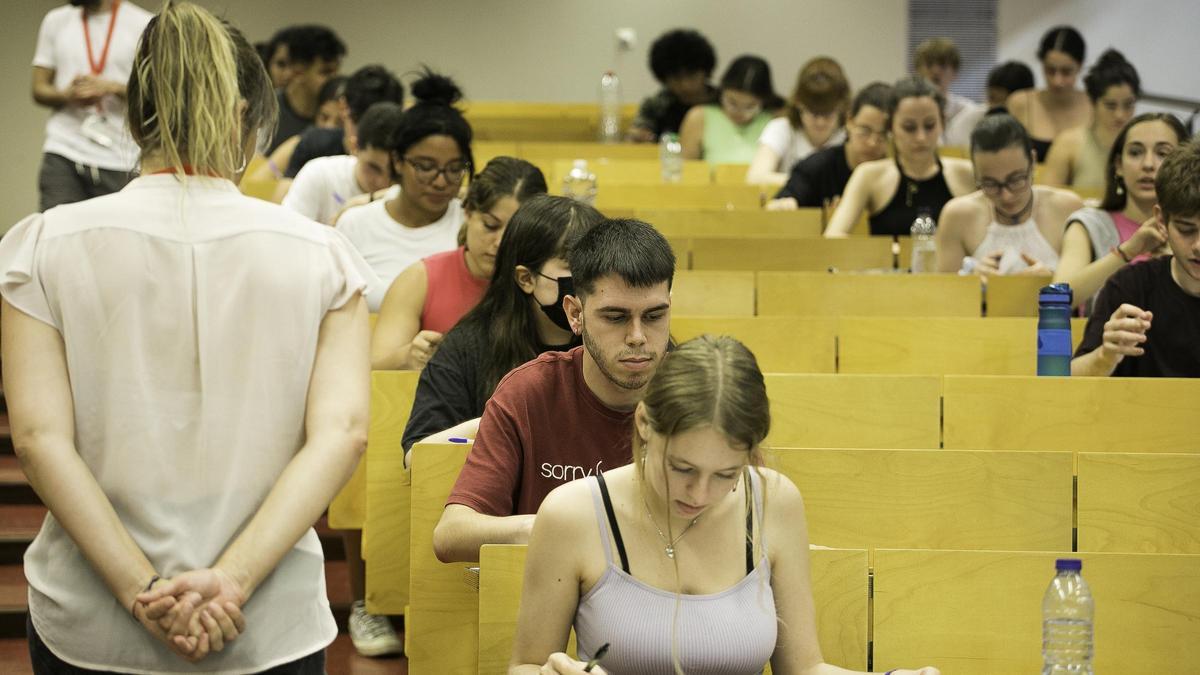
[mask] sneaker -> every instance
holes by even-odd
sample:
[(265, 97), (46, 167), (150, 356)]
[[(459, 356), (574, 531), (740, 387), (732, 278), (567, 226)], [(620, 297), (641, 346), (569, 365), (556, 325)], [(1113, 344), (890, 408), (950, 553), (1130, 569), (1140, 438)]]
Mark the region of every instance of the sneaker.
[(403, 653), (403, 646), (387, 616), (367, 614), (364, 601), (355, 601), (352, 605), (349, 621), (349, 631), (353, 645), (359, 654), (370, 657)]

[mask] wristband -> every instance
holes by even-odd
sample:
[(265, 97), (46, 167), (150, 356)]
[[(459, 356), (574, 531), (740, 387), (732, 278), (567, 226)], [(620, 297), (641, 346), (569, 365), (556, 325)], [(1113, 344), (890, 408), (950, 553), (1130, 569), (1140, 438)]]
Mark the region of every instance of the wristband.
[[(161, 580), (161, 575), (154, 574), (142, 592), (143, 593), (147, 592), (151, 590), (154, 584)], [(135, 609), (137, 604), (136, 597), (132, 606), (131, 604), (131, 614), (136, 617)]]
[(1113, 246), (1109, 251), (1116, 254), (1126, 263), (1130, 263), (1132, 260), (1132, 258), (1128, 256), (1120, 249), (1118, 244), (1118, 246)]

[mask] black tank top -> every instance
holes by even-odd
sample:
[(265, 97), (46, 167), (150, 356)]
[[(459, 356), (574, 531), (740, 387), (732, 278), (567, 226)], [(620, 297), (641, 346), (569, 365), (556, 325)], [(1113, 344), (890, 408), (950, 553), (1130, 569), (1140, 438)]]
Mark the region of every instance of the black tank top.
[(870, 235), (909, 235), (914, 221), (920, 212), (927, 211), (937, 222), (943, 207), (953, 196), (946, 181), (940, 158), (936, 158), (938, 171), (934, 176), (924, 180), (916, 180), (905, 175), (897, 159), (896, 165), (900, 175), (897, 191), (884, 209), (869, 216)]
[(1030, 137), (1031, 144), (1036, 154), (1036, 160), (1038, 164), (1043, 164), (1047, 157), (1053, 141), (1051, 140), (1046, 140)]

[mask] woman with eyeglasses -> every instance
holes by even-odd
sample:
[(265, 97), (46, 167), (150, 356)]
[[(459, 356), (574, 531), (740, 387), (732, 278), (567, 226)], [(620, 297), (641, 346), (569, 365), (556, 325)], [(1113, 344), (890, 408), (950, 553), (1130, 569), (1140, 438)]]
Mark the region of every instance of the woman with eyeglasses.
[(407, 111), (392, 137), (390, 145), (392, 168), (398, 188), (388, 192), (388, 198), (348, 209), (337, 219), (336, 226), (359, 250), (383, 283), (383, 288), (371, 290), (367, 297), (369, 310), (379, 311), (388, 286), (405, 268), (427, 256), (456, 248), (465, 213), (458, 195), (463, 181), (470, 173), (473, 165), (471, 127), (454, 104), (462, 98), (462, 92), (451, 79), (426, 70), (422, 77), (411, 86), (417, 103)]
[(783, 100), (774, 92), (769, 65), (760, 57), (743, 55), (734, 60), (726, 70), (720, 82), (718, 103), (693, 107), (684, 118), (679, 132), (684, 159), (704, 159), (713, 164), (749, 164), (754, 158), (762, 132), (777, 110), (783, 106)]
[(1055, 138), (1065, 130), (1088, 125), (1091, 119), (1092, 107), (1086, 94), (1075, 87), (1085, 59), (1086, 45), (1082, 35), (1071, 26), (1057, 26), (1046, 32), (1041, 41), (1037, 54), (1042, 66), (1046, 87), (1038, 90), (1027, 89), (1014, 92), (1007, 101), (1007, 109), (1027, 130), (1036, 154), (1036, 162), (1045, 162)]
[(787, 106), (785, 116), (770, 120), (764, 128), (758, 142), (758, 148), (747, 172), (746, 181), (752, 184), (782, 184), (787, 178), (790, 171), (801, 161), (818, 151), (841, 144), (847, 139), (843, 127), (850, 101), (850, 86), (840, 65), (830, 57), (817, 57), (805, 64), (800, 71), (795, 89)]
[(1035, 162), (1030, 138), (1018, 121), (1005, 113), (984, 117), (971, 134), (971, 152), (979, 191), (951, 200), (944, 208), (936, 235), (938, 272), (953, 273), (1050, 275), (1057, 267), (1067, 216), (1083, 206), (1078, 196), (1067, 190), (1031, 184)]
[(1189, 140), (1187, 129), (1174, 115), (1167, 113), (1145, 113), (1132, 119), (1117, 136), (1107, 158), (1104, 196), (1098, 208), (1085, 208), (1069, 215), (1055, 281), (1069, 283), (1074, 291), (1073, 300), (1076, 306), (1086, 302), (1096, 294), (1110, 276), (1129, 263), (1142, 262), (1162, 249), (1167, 242), (1156, 225), (1154, 208), (1158, 201), (1155, 182), (1159, 168), (1167, 156)]
[(893, 87), (888, 109), (887, 129), (894, 147), (894, 158), (864, 162), (854, 169), (824, 234), (828, 239), (848, 236), (864, 213), (868, 214), (869, 230), (872, 235), (908, 235), (915, 219), (924, 212), (939, 220), (943, 206), (955, 196), (968, 194), (975, 188), (969, 160), (954, 158), (941, 158), (936, 151), (943, 131), (944, 98), (932, 83), (917, 75), (898, 80)]
[(1072, 128), (1056, 136), (1038, 181), (1045, 184), (1099, 189), (1104, 187), (1107, 160), (1115, 138), (1133, 116), (1137, 101), (1141, 94), (1140, 79), (1136, 70), (1117, 50), (1107, 49), (1084, 79), (1086, 91), (1093, 108), (1091, 125)]
[[(547, 351), (565, 351), (578, 344), (568, 322), (562, 302), (573, 291), (567, 257), (576, 240), (604, 218), (595, 208), (563, 196), (536, 195), (523, 202), (510, 221), (497, 252), (493, 275), (481, 301), (451, 329), (421, 373), (413, 407), (401, 442), (406, 451), (423, 438), (472, 421), (476, 423), (498, 382), (512, 369)], [(474, 436), (472, 425), (456, 430), (455, 435)]]
[(493, 275), (498, 248), (512, 216), (527, 198), (547, 192), (545, 179), (540, 169), (524, 160), (503, 156), (492, 159), (471, 181), (464, 203), (466, 214), (465, 243), (457, 248), (429, 256), (406, 268), (395, 280), (385, 295), (372, 336), (372, 369), (421, 369), (436, 351), (443, 337), (463, 315), (479, 302)]

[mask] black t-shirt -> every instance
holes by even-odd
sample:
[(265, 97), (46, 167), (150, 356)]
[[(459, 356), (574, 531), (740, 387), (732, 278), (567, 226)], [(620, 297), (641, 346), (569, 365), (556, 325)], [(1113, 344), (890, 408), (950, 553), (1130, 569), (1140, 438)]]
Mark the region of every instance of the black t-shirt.
[(284, 174), (288, 178), (294, 178), (308, 161), (319, 157), (343, 155), (347, 154), (344, 142), (344, 130), (340, 128), (320, 128), (312, 127), (303, 132), (297, 145), (292, 154)]
[[(484, 395), (480, 392), (480, 380), (483, 376), (480, 357), (490, 350), (487, 322), (471, 321), (459, 323), (447, 333), (441, 345), (422, 371), (418, 383), (413, 406), (402, 439), (402, 447), (406, 452), (415, 443), (428, 436), (481, 416), (491, 392)], [(563, 346), (541, 346), (538, 352), (555, 351), (567, 351), (574, 344)]]
[(793, 197), (800, 207), (822, 207), (828, 201), (841, 195), (851, 175), (852, 171), (846, 159), (844, 143), (815, 152), (800, 162), (792, 168), (787, 182), (775, 197), (778, 198)]
[(1154, 316), (1143, 347), (1145, 352), (1141, 357), (1125, 356), (1113, 372), (1113, 376), (1148, 377), (1200, 377), (1200, 298), (1186, 294), (1173, 279), (1171, 273), (1172, 258), (1168, 256), (1126, 266), (1111, 276), (1100, 292), (1086, 326), (1083, 340), (1075, 353), (1076, 357), (1092, 352), (1103, 343), (1103, 326), (1121, 304), (1127, 303), (1151, 312)]
[(302, 133), (313, 124), (313, 118), (306, 118), (299, 115), (290, 105), (284, 88), (277, 90), (278, 112), (278, 121), (276, 131), (269, 147), (266, 152), (268, 156), (286, 140)]

